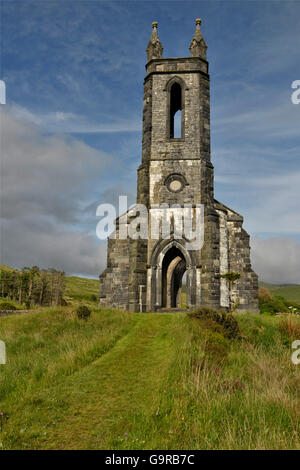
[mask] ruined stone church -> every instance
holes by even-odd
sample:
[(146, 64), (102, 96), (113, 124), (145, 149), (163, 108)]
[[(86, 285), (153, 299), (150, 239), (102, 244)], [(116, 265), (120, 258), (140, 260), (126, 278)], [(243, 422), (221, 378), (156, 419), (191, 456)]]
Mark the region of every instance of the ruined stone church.
[(240, 273), (240, 277), (234, 284), (231, 294), (231, 301), (236, 301), (241, 311), (258, 311), (258, 278), (251, 268), (249, 236), (243, 228), (243, 217), (214, 198), (214, 171), (210, 154), (210, 80), (206, 55), (207, 47), (200, 28), (201, 20), (197, 18), (195, 33), (190, 45), (190, 57), (174, 58), (162, 58), (163, 48), (158, 36), (156, 21), (152, 25), (152, 33), (147, 49), (146, 75), (144, 83), (142, 152), (142, 162), (138, 169), (137, 203), (146, 206), (149, 214), (157, 207), (165, 204), (183, 206), (188, 203), (193, 207), (200, 205), (204, 208), (203, 243), (199, 249), (187, 249), (187, 239), (182, 235), (180, 239), (173, 228), (169, 237), (152, 238), (150, 231), (146, 239), (128, 237), (122, 240), (118, 235), (123, 225), (129, 224), (130, 213), (116, 219), (114, 236), (108, 238), (107, 267), (100, 276), (99, 305), (126, 309), (135, 312), (157, 311), (166, 308), (177, 308), (182, 306), (182, 280), (185, 279), (186, 300), (185, 307), (191, 309), (202, 305), (218, 308), (228, 308), (230, 303), (228, 281), (220, 276), (231, 271)]

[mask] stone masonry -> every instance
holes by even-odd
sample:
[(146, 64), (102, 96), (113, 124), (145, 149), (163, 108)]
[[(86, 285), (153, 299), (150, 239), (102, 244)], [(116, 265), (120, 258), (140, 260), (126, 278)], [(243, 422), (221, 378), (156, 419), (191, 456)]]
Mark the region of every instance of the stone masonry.
[[(187, 238), (178, 239), (173, 229), (168, 239), (147, 237), (146, 239), (118, 238), (119, 231), (130, 223), (130, 213), (116, 220), (116, 229), (113, 237), (108, 239), (107, 267), (100, 276), (100, 305), (127, 309), (131, 311), (151, 311), (181, 306), (182, 277), (186, 272), (186, 307), (191, 309), (203, 305), (219, 308), (229, 308), (229, 291), (228, 282), (220, 276), (230, 271), (240, 272), (241, 276), (234, 285), (231, 300), (240, 302), (239, 310), (256, 312), (258, 308), (258, 278), (251, 268), (249, 236), (243, 228), (243, 217), (214, 198), (214, 170), (210, 156), (210, 81), (206, 56), (207, 47), (200, 29), (201, 20), (197, 18), (195, 33), (190, 46), (191, 57), (177, 58), (162, 58), (163, 48), (157, 35), (157, 22), (153, 23), (152, 33), (147, 49), (146, 77), (144, 82), (142, 160), (138, 169), (137, 202), (146, 206), (150, 217), (152, 211), (163, 204), (177, 204), (181, 207), (189, 203), (193, 208), (200, 204), (204, 209), (204, 244), (200, 250), (187, 250)], [(175, 134), (176, 113), (180, 113), (179, 136)]]

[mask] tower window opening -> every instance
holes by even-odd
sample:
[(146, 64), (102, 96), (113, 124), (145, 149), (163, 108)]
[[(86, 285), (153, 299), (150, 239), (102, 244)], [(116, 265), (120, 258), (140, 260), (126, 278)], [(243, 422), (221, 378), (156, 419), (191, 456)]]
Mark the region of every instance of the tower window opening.
[(181, 87), (179, 83), (175, 82), (172, 86), (170, 92), (170, 138), (182, 138), (182, 92)]
[(181, 110), (179, 110), (175, 113), (174, 118), (174, 138), (180, 138), (182, 137), (181, 132)]

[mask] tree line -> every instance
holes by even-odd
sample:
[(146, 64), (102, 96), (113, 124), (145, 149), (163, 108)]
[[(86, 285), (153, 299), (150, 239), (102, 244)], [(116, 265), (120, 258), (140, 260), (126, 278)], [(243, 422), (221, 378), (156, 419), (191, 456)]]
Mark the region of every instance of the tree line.
[(52, 269), (41, 269), (37, 266), (30, 267), (32, 268), (26, 267), (19, 271), (13, 271), (1, 270), (0, 275), (1, 297), (13, 300), (19, 303), (25, 303), (28, 308), (32, 305), (61, 305), (63, 302), (63, 296), (65, 285), (65, 272)]

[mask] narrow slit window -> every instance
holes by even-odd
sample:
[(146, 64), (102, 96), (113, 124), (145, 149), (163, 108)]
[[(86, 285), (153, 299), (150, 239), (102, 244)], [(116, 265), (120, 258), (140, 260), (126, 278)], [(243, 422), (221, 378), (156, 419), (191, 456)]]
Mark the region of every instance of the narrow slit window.
[(182, 97), (181, 86), (176, 81), (172, 86), (170, 92), (170, 138), (182, 138)]

